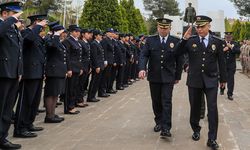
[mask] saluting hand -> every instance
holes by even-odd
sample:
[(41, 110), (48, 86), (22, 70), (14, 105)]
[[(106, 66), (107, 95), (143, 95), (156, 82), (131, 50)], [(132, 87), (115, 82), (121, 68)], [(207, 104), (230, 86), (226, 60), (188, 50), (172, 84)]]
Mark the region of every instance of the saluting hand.
[(36, 24), (38, 25), (42, 25), (40, 26), (45, 27), (48, 23), (48, 21), (44, 19), (44, 20), (41, 21)]
[(140, 79), (144, 79), (146, 75), (146, 71), (145, 70), (141, 70), (139, 73), (139, 77)]
[(186, 41), (187, 40), (192, 36), (192, 27), (191, 25), (185, 33), (183, 37)]
[(23, 14), (23, 11), (16, 13), (13, 15), (11, 16), (17, 19), (18, 18)]

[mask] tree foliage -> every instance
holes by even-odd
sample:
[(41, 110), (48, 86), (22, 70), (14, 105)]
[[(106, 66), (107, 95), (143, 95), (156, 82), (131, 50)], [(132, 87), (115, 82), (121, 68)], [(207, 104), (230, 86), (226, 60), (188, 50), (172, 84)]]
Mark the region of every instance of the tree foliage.
[(167, 14), (171, 16), (181, 15), (180, 14), (180, 9), (178, 7), (179, 4), (178, 3), (176, 0), (143, 0), (144, 5), (146, 10), (150, 11), (151, 13), (152, 11), (152, 16), (156, 18), (164, 17), (165, 14)]
[(86, 0), (84, 6), (80, 20), (80, 26), (88, 28), (95, 28), (103, 30), (105, 30), (110, 27), (115, 28), (122, 32), (130, 32), (137, 35), (141, 33), (147, 33), (147, 30), (143, 17), (138, 9), (135, 8), (133, 0), (121, 0), (119, 5), (118, 0)]
[(239, 20), (236, 20), (233, 25), (232, 27), (233, 37), (235, 40), (239, 40), (240, 38), (240, 33), (239, 35), (241, 28), (241, 24)]
[(233, 2), (237, 9), (239, 14), (243, 16), (247, 16), (250, 15), (250, 1), (248, 0), (231, 0), (229, 1)]

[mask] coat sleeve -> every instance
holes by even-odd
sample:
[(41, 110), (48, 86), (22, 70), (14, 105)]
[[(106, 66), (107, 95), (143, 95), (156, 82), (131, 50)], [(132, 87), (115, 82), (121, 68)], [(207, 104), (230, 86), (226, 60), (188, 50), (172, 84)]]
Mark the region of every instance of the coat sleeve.
[(182, 73), (184, 61), (184, 56), (182, 55), (178, 56), (176, 58), (176, 69), (175, 80), (181, 80)]
[(224, 42), (220, 41), (218, 43), (218, 63), (219, 69), (220, 79), (220, 83), (225, 83), (227, 78), (226, 67), (226, 63), (223, 50), (223, 43)]
[(63, 41), (63, 45), (64, 45), (66, 49), (67, 61), (67, 69), (68, 71), (72, 71), (72, 67), (70, 59), (70, 47), (71, 49), (70, 44), (67, 39)]
[(234, 47), (232, 49), (232, 53), (236, 54), (240, 54), (241, 53), (240, 49), (240, 45), (239, 44), (235, 42), (234, 45)]
[(148, 40), (147, 40), (144, 47), (143, 48), (140, 54), (139, 61), (139, 70), (146, 70), (146, 66), (148, 62), (150, 53), (149, 52), (149, 47), (150, 49), (149, 42)]
[(4, 34), (8, 31), (8, 27), (9, 29), (13, 24), (17, 22), (16, 18), (12, 17), (10, 17), (5, 20), (6, 21), (1, 21), (0, 24), (0, 35), (1, 37), (5, 35)]
[(91, 43), (91, 57), (92, 67), (94, 68), (98, 68), (97, 52), (97, 46), (93, 43)]

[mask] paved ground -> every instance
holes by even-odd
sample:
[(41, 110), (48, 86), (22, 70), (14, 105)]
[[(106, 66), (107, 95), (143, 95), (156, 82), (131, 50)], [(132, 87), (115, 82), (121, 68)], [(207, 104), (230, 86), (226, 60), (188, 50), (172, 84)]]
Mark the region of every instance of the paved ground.
[[(207, 130), (207, 119), (201, 121), (202, 129), (202, 136), (199, 142), (192, 141), (191, 137), (192, 131), (189, 125), (189, 105), (187, 97), (187, 89), (185, 85), (186, 77), (184, 73), (182, 82), (175, 87), (173, 101), (173, 127), (172, 131), (173, 137), (169, 140), (164, 140), (159, 137), (159, 133), (154, 133), (153, 128), (154, 124), (148, 85), (147, 81), (140, 81), (136, 83), (129, 88), (107, 99), (103, 99), (99, 102), (95, 104), (90, 104), (89, 107), (81, 109), (81, 113), (76, 116), (65, 115), (65, 121), (60, 124), (43, 124), (44, 114), (39, 115), (35, 124), (44, 127), (44, 131), (40, 132), (38, 138), (28, 139), (20, 139), (12, 137), (13, 128), (11, 128), (10, 135), (10, 140), (17, 143), (21, 143), (24, 150), (119, 150), (164, 150), (168, 149), (177, 150), (206, 150)], [(228, 101), (225, 96), (219, 96), (218, 102), (220, 119), (218, 140), (222, 150), (250, 150), (250, 144), (250, 80), (244, 75), (237, 73), (236, 80), (235, 101)], [(57, 110), (58, 114), (62, 115), (63, 106), (60, 106)]]

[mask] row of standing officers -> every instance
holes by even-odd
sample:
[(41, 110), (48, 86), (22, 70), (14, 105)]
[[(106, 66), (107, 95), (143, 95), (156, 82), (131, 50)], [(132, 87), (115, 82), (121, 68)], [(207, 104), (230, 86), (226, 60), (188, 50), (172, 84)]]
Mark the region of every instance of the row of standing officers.
[[(30, 24), (27, 28), (22, 28), (22, 22), (18, 19), (22, 13), (20, 2), (8, 2), (0, 5), (1, 10), (0, 33), (0, 85), (1, 83), (0, 96), (2, 99), (0, 105), (1, 114), (0, 123), (0, 148), (7, 149), (20, 149), (21, 145), (12, 143), (6, 139), (8, 135), (8, 130), (10, 126), (13, 107), (17, 100), (17, 106), (14, 119), (14, 137), (25, 138), (29, 138), (38, 136), (34, 132), (43, 130), (43, 128), (34, 126), (33, 123), (35, 120), (40, 102), (44, 80), (45, 80), (44, 95), (44, 106), (46, 109), (46, 116), (44, 120), (45, 123), (58, 123), (63, 122), (64, 118), (55, 114), (55, 110), (59, 96), (65, 102), (64, 109), (65, 113), (73, 115), (80, 113), (75, 107), (85, 107), (89, 105), (86, 102), (97, 102), (101, 100), (96, 97), (108, 97), (112, 94), (114, 94), (119, 90), (123, 90), (131, 84), (137, 79), (138, 69), (138, 58), (140, 51), (140, 46), (143, 40), (143, 36), (139, 39), (135, 39), (132, 34), (123, 34), (112, 28), (107, 29), (105, 35), (99, 30), (82, 29), (75, 25), (70, 25), (68, 31), (57, 22), (52, 22), (48, 23), (46, 14), (29, 16)], [(50, 28), (49, 34), (45, 34), (45, 29), (48, 25)], [(84, 99), (86, 90), (88, 86), (87, 98)]]

